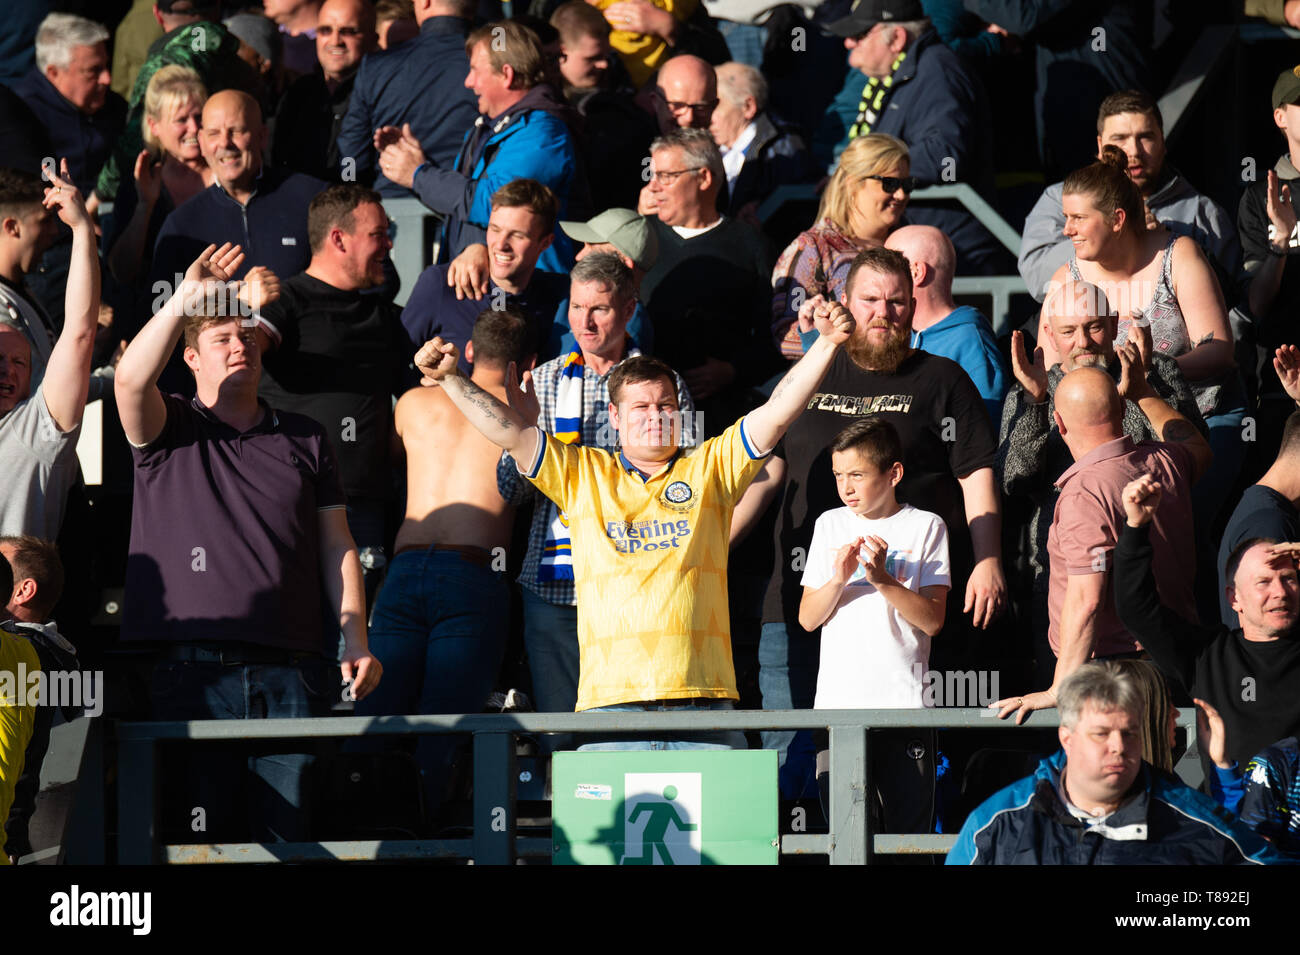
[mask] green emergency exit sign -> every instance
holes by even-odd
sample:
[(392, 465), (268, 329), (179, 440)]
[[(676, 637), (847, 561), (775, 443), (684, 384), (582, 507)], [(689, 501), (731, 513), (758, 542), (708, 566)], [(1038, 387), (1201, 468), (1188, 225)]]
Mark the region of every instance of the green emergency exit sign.
[(725, 864), (777, 864), (779, 852), (778, 829), (777, 755), (775, 751), (659, 751), (643, 752), (556, 753), (552, 761), (554, 864), (674, 865)]

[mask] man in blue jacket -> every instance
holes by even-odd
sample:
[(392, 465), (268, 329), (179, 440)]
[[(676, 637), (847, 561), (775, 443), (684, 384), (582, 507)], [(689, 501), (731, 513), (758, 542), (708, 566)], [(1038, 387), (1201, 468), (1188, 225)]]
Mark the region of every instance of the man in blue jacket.
[(338, 173), (348, 182), (345, 172), (355, 172), (355, 181), (374, 184), (374, 188), (385, 197), (411, 196), (409, 186), (392, 182), (379, 171), (373, 136), (377, 128), (408, 126), (434, 164), (449, 165), (454, 161), (465, 130), (475, 119), (474, 99), (463, 83), (470, 64), (463, 48), (476, 7), (474, 0), (416, 0), (415, 15), (420, 31), (417, 38), (383, 52), (371, 52), (362, 60), (336, 142), (341, 164), (346, 167), (350, 160), (353, 169), (341, 168)]
[[(560, 201), (560, 218), (586, 218), (588, 201), (585, 177), (578, 167), (576, 124), (579, 116), (544, 80), (545, 60), (539, 39), (525, 27), (513, 21), (504, 21), (477, 28), (465, 41), (470, 65), (465, 85), (476, 94), (480, 116), (472, 124), (453, 163), (445, 163), (426, 150), (410, 128), (383, 127), (374, 133), (382, 173), (391, 181), (413, 189), (424, 205), (446, 217), (439, 260), (455, 257), (470, 243), (483, 243), (494, 192), (515, 178), (529, 178), (548, 186)], [(550, 271), (566, 271), (574, 260), (571, 241), (556, 228), (552, 245), (543, 253), (537, 267)]]
[[(845, 86), (823, 119), (812, 144), (814, 159), (829, 170), (849, 141), (867, 133), (887, 133), (904, 141), (910, 149), (910, 173), (923, 185), (968, 184), (987, 199), (993, 197), (993, 171), (990, 111), (983, 86), (931, 27), (919, 0), (858, 0), (850, 14), (826, 27), (844, 40), (851, 69)], [(959, 274), (993, 274), (1011, 270), (1012, 256), (959, 202), (947, 201), (909, 206), (908, 221), (936, 226), (948, 235), (957, 250)]]
[(1275, 850), (1210, 799), (1144, 762), (1141, 757), (1145, 702), (1137, 682), (1113, 662), (1085, 664), (1064, 680), (1058, 693), (1062, 752), (1042, 762), (1035, 773), (989, 798), (966, 819), (946, 864), (1102, 864), (1189, 865), (1263, 864), (1280, 861)]

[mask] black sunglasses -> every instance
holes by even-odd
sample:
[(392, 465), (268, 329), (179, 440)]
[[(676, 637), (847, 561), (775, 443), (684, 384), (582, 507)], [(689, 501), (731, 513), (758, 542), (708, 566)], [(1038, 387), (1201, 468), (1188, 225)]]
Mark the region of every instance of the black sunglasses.
[(919, 180), (914, 176), (899, 177), (876, 175), (871, 175), (866, 177), (880, 182), (884, 191), (891, 194), (901, 189), (908, 195), (920, 186)]

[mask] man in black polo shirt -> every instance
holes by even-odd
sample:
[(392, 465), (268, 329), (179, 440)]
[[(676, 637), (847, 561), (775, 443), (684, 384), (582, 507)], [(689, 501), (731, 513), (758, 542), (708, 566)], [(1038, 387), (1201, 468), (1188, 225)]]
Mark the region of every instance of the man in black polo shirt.
[(348, 523), (368, 575), (377, 576), (383, 564), (385, 502), (389, 494), (391, 472), (388, 462), (392, 432), (393, 395), (400, 394), (403, 367), (409, 360), (397, 309), (382, 295), (364, 293), (384, 281), (383, 263), (392, 245), (380, 194), (356, 184), (333, 185), (313, 199), (308, 212), (308, 233), (313, 256), (305, 272), (285, 282), (279, 299), (260, 311), (261, 327), (268, 339), (259, 394), (273, 407), (310, 416), (325, 430), (337, 452), (348, 508)]
[[(136, 337), (119, 361), (115, 383), (118, 410), (135, 458), (135, 496), (122, 633), (125, 641), (160, 644), (163, 654), (150, 686), (153, 719), (300, 717), (326, 714), (339, 696), (339, 665), (332, 661), (339, 632), (343, 633), (342, 675), (359, 699), (376, 686), (382, 669), (367, 649), (362, 571), (346, 521), (345, 502), (333, 449), (320, 426), (305, 416), (273, 410), (257, 398), (261, 361), (253, 324), (233, 313), (260, 307), (279, 290), (229, 281), (242, 262), (240, 249), (208, 247), (190, 267), (180, 288)], [(306, 755), (259, 757), (252, 766), (258, 781), (245, 779), (242, 760), (209, 752), (188, 760), (185, 800), (164, 801), (164, 827), (219, 842), (215, 834), (247, 838), (243, 808), (258, 840), (301, 839), (306, 833), (300, 789)], [(159, 392), (156, 381), (184, 329), (184, 358), (195, 379), (197, 396), (189, 401)], [(231, 308), (231, 288), (240, 290), (239, 307)], [(192, 807), (202, 807), (204, 828), (200, 829)], [(248, 802), (240, 808), (241, 784), (247, 783)]]
[(458, 261), (487, 261), (489, 283), (486, 293), (476, 298), (463, 298), (447, 284), (450, 265), (433, 265), (423, 270), (401, 315), (412, 354), (435, 336), (456, 345), (462, 356), (459, 367), (467, 376), (471, 370), (464, 353), (478, 315), (485, 309), (500, 310), (509, 305), (519, 309), (529, 319), (531, 336), (525, 351), (545, 360), (552, 356), (539, 354), (548, 337), (560, 304), (569, 297), (569, 275), (536, 269), (538, 259), (551, 244), (559, 209), (558, 200), (549, 188), (533, 179), (514, 179), (494, 192), (485, 245), (471, 245)]
[[(986, 628), (1004, 607), (1006, 587), (1000, 564), (1000, 502), (992, 472), (997, 447), (984, 403), (969, 377), (956, 362), (909, 347), (913, 306), (910, 264), (899, 252), (868, 248), (853, 261), (842, 301), (857, 321), (854, 336), (836, 357), (819, 389), (777, 452), (787, 460), (786, 490), (776, 528), (776, 564), (765, 602), (759, 656), (764, 708), (810, 707), (815, 687), (818, 655), (817, 639), (799, 626), (800, 578), (816, 518), (840, 504), (827, 447), (847, 423), (869, 414), (889, 421), (899, 432), (904, 452), (904, 476), (897, 489), (898, 501), (938, 514), (947, 524), (954, 592), (965, 594), (964, 602), (950, 599), (944, 630), (935, 640), (931, 666), (937, 670), (962, 665), (967, 611), (975, 628)], [(805, 303), (800, 315), (801, 325), (831, 306), (818, 296)], [(787, 791), (798, 793), (805, 780), (792, 766), (782, 774)], [(783, 748), (781, 736), (764, 737), (767, 748)], [(905, 745), (922, 733), (909, 733)]]

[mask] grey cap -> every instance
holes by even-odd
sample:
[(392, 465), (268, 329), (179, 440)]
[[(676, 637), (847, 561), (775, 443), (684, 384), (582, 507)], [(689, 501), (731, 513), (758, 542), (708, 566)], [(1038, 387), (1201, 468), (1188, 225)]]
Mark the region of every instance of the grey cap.
[(647, 218), (630, 209), (622, 208), (610, 208), (587, 222), (573, 221), (561, 221), (559, 225), (563, 232), (574, 240), (590, 244), (608, 243), (630, 258), (637, 267), (644, 271), (649, 271), (657, 261), (658, 241)]

